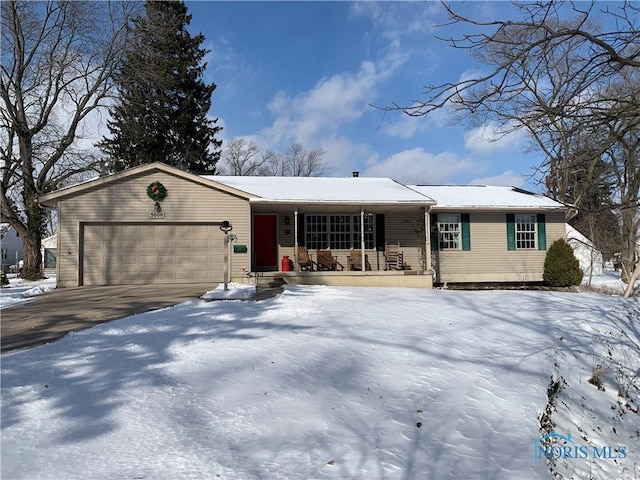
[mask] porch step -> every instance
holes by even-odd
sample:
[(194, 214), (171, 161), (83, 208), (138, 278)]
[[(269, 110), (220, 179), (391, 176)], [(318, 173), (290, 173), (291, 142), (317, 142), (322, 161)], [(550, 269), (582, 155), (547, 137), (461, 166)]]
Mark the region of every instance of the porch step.
[(267, 284), (271, 287), (281, 287), (286, 284), (286, 282), (283, 277), (272, 277), (270, 282)]
[(258, 275), (256, 278), (258, 286), (281, 287), (287, 283), (282, 276), (268, 276)]

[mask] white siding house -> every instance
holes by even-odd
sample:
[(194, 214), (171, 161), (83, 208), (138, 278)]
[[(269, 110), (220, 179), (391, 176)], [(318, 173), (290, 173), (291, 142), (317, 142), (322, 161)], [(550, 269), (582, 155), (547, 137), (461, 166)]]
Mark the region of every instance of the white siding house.
[(0, 246), (2, 266), (2, 272), (7, 273), (11, 266), (17, 266), (23, 259), (23, 244), (22, 239), (18, 234), (16, 230), (7, 223), (0, 223)]

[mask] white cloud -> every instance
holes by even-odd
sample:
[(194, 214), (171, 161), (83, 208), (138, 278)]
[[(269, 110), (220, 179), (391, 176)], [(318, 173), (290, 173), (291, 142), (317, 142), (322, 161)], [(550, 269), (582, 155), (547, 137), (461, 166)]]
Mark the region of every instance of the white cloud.
[(219, 98), (222, 96), (226, 96), (230, 97), (241, 88), (242, 85), (255, 79), (256, 75), (252, 68), (242, 57), (236, 53), (232, 44), (233, 40), (226, 37), (221, 35), (214, 40), (207, 41), (204, 47), (209, 51), (205, 56), (204, 61), (208, 66), (204, 75), (205, 82), (213, 82), (219, 87), (214, 94), (214, 98)]
[(416, 132), (426, 129), (428, 123), (424, 117), (418, 117), (402, 114), (399, 120), (386, 123), (383, 130), (387, 135), (398, 138), (405, 139), (411, 138)]
[(434, 18), (444, 10), (438, 2), (422, 2), (423, 9), (415, 8), (416, 2), (381, 3), (377, 2), (354, 2), (351, 7), (351, 14), (356, 17), (365, 17), (370, 18), (372, 22), (386, 39), (392, 41), (397, 40), (404, 36), (417, 33), (429, 33), (434, 27), (435, 23)]
[(341, 125), (352, 122), (360, 118), (368, 108), (368, 100), (374, 96), (378, 78), (375, 66), (372, 62), (363, 62), (358, 72), (354, 74), (342, 73), (321, 79), (311, 90), (300, 93), (291, 99), (281, 90), (268, 102), (268, 109), (275, 117), (272, 125), (262, 131), (260, 135), (269, 140), (274, 148), (279, 148), (288, 143), (299, 142), (307, 146), (331, 135), (338, 131)]
[(357, 160), (366, 158), (372, 155), (370, 148), (366, 145), (355, 143), (345, 137), (333, 137), (325, 140), (322, 145), (315, 148), (322, 148), (325, 153), (324, 158), (327, 164), (328, 170), (331, 175), (342, 176), (350, 176), (353, 171), (358, 169), (355, 165)]
[(525, 178), (521, 175), (511, 170), (502, 173), (498, 175), (489, 177), (477, 178), (469, 182), (473, 185), (507, 186), (521, 187), (525, 182)]
[[(390, 177), (401, 182), (416, 183), (445, 184), (453, 176), (462, 172), (468, 173), (474, 169), (472, 162), (467, 159), (461, 158), (457, 154), (449, 152), (443, 152), (435, 154), (424, 151), (422, 146), (397, 153), (379, 162), (374, 163), (367, 168), (364, 174), (371, 177)], [(372, 157), (372, 161), (377, 160)]]
[(505, 134), (500, 132), (512, 128), (508, 126), (504, 127), (500, 127), (495, 124), (491, 123), (471, 130), (464, 134), (465, 148), (475, 154), (486, 155), (505, 150), (520, 150), (526, 134), (523, 130), (519, 130)]
[[(398, 49), (397, 45), (391, 45), (377, 62), (363, 61), (356, 72), (342, 72), (320, 79), (313, 88), (289, 97), (283, 90), (276, 93), (268, 103), (267, 108), (275, 116), (271, 125), (258, 133), (263, 140), (261, 144), (277, 150), (282, 149), (292, 142), (299, 142), (309, 149), (322, 148), (326, 153), (325, 158), (330, 164), (332, 174), (336, 170), (350, 171), (352, 165), (369, 153), (367, 147), (348, 140), (341, 133), (345, 126), (357, 122), (364, 115), (373, 111), (370, 105), (376, 97), (378, 86), (390, 77), (407, 58)], [(351, 156), (355, 152), (359, 152), (357, 157)]]

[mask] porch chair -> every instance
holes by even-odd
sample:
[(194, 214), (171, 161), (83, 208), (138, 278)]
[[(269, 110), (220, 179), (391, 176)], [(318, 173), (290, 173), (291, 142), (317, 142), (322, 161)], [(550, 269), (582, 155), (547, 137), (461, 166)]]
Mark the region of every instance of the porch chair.
[(385, 243), (385, 254), (384, 252), (385, 260), (385, 270), (403, 270), (404, 268), (403, 253), (400, 249), (399, 243), (395, 244), (391, 244)]
[(333, 271), (340, 270), (344, 270), (343, 265), (338, 261), (336, 256), (333, 256), (331, 250), (317, 250), (317, 261), (318, 271)]
[[(362, 254), (361, 250), (356, 250), (352, 249), (347, 259), (348, 266), (350, 271), (358, 270), (362, 271)], [(370, 271), (372, 269), (368, 259), (368, 255), (365, 253), (365, 269)]]
[(301, 271), (314, 271), (314, 264), (317, 268), (317, 264), (312, 259), (306, 247), (298, 246), (298, 262)]

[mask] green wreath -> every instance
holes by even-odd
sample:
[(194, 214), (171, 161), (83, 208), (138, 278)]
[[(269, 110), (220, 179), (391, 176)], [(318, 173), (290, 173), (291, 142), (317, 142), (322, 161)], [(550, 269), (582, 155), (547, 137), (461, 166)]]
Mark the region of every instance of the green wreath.
[(148, 185), (147, 190), (147, 194), (152, 200), (157, 201), (162, 201), (167, 195), (167, 190), (161, 182), (155, 181)]

